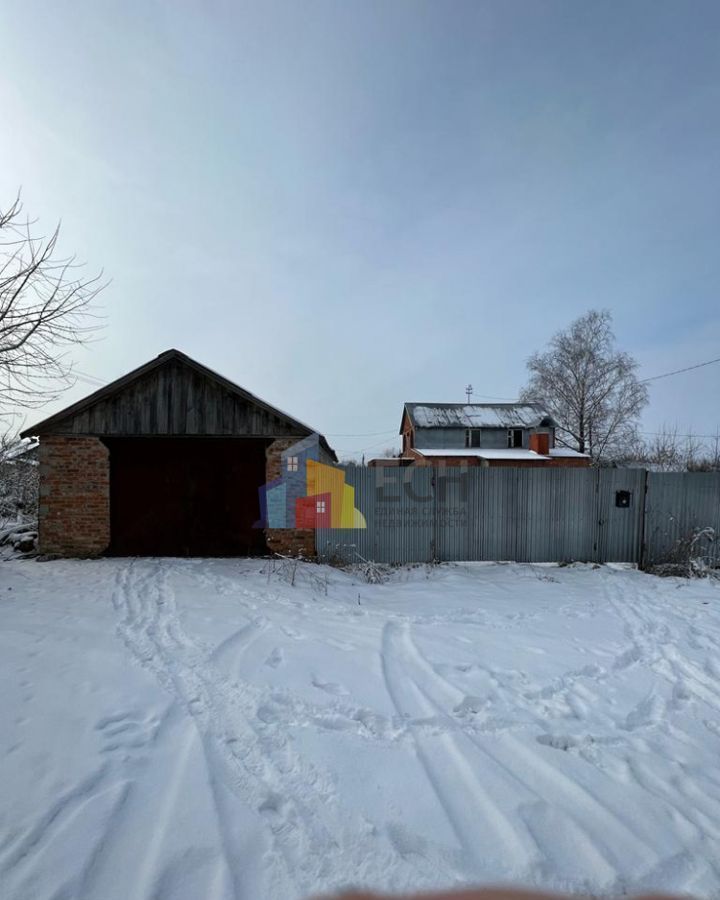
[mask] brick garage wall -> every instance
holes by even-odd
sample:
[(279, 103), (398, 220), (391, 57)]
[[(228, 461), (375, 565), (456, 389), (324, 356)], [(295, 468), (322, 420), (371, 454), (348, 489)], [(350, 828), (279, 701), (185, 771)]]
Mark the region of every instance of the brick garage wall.
[(316, 555), (315, 531), (310, 529), (265, 529), (266, 541), (270, 551), (284, 556), (301, 557), (305, 559), (314, 559)]
[[(265, 529), (266, 542), (270, 551), (282, 555), (312, 559), (316, 557), (315, 531), (311, 529)], [(302, 438), (277, 438), (266, 448), (266, 481), (269, 482), (280, 477), (282, 473), (281, 466), (281, 454)]]
[(266, 449), (266, 481), (269, 482), (280, 477), (282, 473), (281, 466), (282, 462), (281, 457), (282, 453), (302, 438), (279, 438), (272, 441)]
[(110, 539), (109, 450), (99, 439), (92, 437), (76, 437), (42, 436), (39, 449), (40, 479), (39, 527), (39, 550), (44, 554), (67, 556), (97, 556), (107, 549)]

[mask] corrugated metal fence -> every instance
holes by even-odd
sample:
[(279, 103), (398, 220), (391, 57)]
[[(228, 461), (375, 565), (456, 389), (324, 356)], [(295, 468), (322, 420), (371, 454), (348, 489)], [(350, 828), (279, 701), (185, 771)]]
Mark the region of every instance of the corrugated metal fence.
[(644, 535), (645, 547), (645, 560), (650, 564), (665, 560), (680, 540), (687, 539), (695, 530), (713, 528), (719, 539), (711, 543), (704, 541), (698, 544), (696, 553), (720, 561), (720, 473), (657, 473), (649, 472), (648, 479)]
[(678, 540), (694, 527), (714, 527), (720, 534), (720, 474), (649, 473), (636, 469), (429, 468), (345, 468), (346, 482), (355, 488), (355, 506), (366, 516), (366, 529), (318, 529), (316, 543), (321, 558), (366, 559), (385, 563), (474, 560), (640, 562), (663, 559)]

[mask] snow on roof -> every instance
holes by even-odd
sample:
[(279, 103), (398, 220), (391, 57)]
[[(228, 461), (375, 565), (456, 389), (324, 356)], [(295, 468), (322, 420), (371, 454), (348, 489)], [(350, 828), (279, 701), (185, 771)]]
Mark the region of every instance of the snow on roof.
[(549, 458), (533, 451), (519, 448), (495, 449), (472, 448), (456, 449), (435, 448), (427, 449), (416, 448), (416, 452), (426, 457), (460, 457), (465, 458), (474, 457), (492, 460), (502, 459), (507, 460), (521, 460), (539, 462)]
[(38, 449), (39, 441), (35, 438), (27, 438), (19, 440), (6, 448), (0, 455), (6, 460), (20, 459)]
[(550, 450), (548, 454), (552, 457), (565, 458), (588, 458), (589, 455), (584, 453), (579, 452), (570, 448), (562, 448), (558, 447)]
[(405, 409), (414, 425), (420, 428), (467, 427), (537, 427), (541, 425), (553, 426), (555, 423), (546, 408), (540, 403), (506, 403), (502, 404), (460, 403), (405, 403)]

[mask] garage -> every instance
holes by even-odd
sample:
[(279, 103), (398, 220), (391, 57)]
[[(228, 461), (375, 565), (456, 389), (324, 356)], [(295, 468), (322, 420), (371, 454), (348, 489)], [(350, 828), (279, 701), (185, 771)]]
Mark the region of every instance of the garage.
[(106, 440), (110, 453), (110, 554), (124, 556), (215, 556), (264, 555), (267, 551), (264, 529), (255, 527), (259, 519), (258, 488), (265, 480), (267, 440), (221, 438), (211, 439), (189, 438), (119, 438)]
[[(262, 555), (271, 550), (302, 549), (306, 556), (314, 553), (314, 535), (301, 529), (269, 529), (260, 520), (260, 488), (280, 476), (281, 454), (296, 443), (317, 432), (174, 348), (24, 432), (39, 438), (41, 494), (39, 514), (39, 541), (42, 554), (57, 556), (235, 556)], [(336, 462), (335, 454), (320, 434), (320, 446), (326, 462)]]

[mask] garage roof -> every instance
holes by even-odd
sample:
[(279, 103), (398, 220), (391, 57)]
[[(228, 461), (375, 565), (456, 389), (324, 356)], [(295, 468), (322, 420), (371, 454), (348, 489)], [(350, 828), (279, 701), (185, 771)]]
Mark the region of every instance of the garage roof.
[[(314, 429), (271, 405), (178, 350), (171, 349), (37, 424), (23, 431), (22, 437), (51, 434), (102, 435), (155, 435), (285, 437), (303, 437), (315, 433)], [(320, 444), (336, 460), (335, 453), (321, 434)]]

